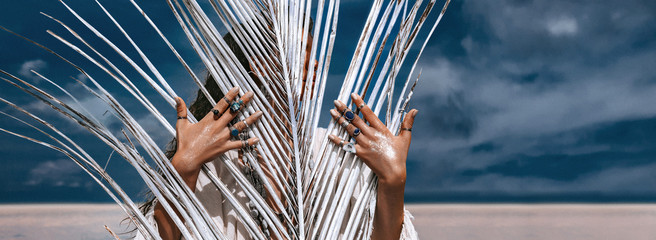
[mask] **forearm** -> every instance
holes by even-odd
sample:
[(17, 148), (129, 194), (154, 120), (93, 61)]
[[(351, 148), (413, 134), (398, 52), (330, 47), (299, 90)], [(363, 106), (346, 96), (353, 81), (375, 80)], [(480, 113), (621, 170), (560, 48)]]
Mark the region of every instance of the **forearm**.
[[(171, 218), (165, 210), (160, 203), (156, 203), (154, 210), (154, 217), (158, 227), (158, 231), (163, 240), (177, 240), (181, 238), (181, 233)], [(177, 211), (176, 209), (176, 214), (178, 214)]]
[(404, 197), (405, 179), (401, 180), (403, 181), (392, 183), (379, 180), (377, 193), (378, 193), (373, 225), (373, 231), (371, 239), (378, 240), (385, 239), (398, 240), (400, 237), (404, 216)]
[[(181, 233), (175, 224), (173, 220), (169, 215), (161, 204), (162, 203), (157, 202), (154, 208), (154, 218), (157, 223), (159, 233), (163, 240), (177, 240), (181, 238)], [(172, 162), (175, 169), (176, 169), (192, 192), (194, 192), (199, 172), (199, 170), (185, 171), (182, 169), (187, 169), (182, 166), (180, 161), (174, 156)], [(177, 215), (180, 216), (180, 214), (177, 209), (174, 209)]]
[[(386, 239), (398, 240), (403, 230), (404, 212), (404, 193), (406, 177), (406, 163), (411, 137), (412, 126), (418, 111), (414, 109), (404, 116), (400, 131), (395, 136), (365, 103), (363, 99), (356, 93), (352, 93), (351, 97), (358, 110), (362, 113), (364, 120), (357, 114), (351, 111), (346, 104), (338, 100), (334, 102), (336, 108), (330, 111), (331, 115), (338, 125), (343, 127), (356, 141), (355, 146), (348, 151), (354, 153), (378, 176), (377, 201), (373, 224), (373, 232), (370, 237), (375, 240)], [(347, 146), (345, 140), (335, 135), (329, 135), (330, 140), (341, 147)]]

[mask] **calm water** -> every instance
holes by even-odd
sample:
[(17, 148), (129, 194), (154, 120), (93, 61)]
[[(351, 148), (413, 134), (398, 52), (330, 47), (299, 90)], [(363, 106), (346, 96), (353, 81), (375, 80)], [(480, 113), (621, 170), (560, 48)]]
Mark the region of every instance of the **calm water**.
[[(432, 204), (428, 205), (408, 205), (408, 209), (415, 215), (414, 223), (422, 239), (463, 239), (472, 240), (483, 239), (487, 240), (502, 239), (596, 239), (629, 239), (633, 240), (648, 239), (656, 239), (656, 205), (564, 205), (560, 204), (520, 205), (490, 204), (460, 205), (450, 204)], [(118, 223), (124, 217), (119, 208), (110, 204), (61, 204), (57, 205), (0, 205), (0, 240), (13, 239), (114, 239), (105, 231), (104, 224), (117, 233), (126, 229)], [(126, 234), (121, 237), (126, 240)]]

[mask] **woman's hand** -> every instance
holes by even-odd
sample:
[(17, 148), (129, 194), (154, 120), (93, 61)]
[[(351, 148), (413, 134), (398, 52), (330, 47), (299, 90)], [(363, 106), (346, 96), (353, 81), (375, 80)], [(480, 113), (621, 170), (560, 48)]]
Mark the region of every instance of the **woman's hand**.
[[(351, 96), (354, 103), (360, 110), (369, 124), (366, 123), (349, 109), (345, 104), (339, 101), (335, 101), (336, 110), (331, 110), (331, 114), (338, 124), (346, 128), (349, 134), (356, 140), (355, 149), (356, 154), (378, 177), (377, 201), (371, 238), (376, 240), (385, 239), (395, 240), (400, 238), (404, 216), (404, 190), (406, 178), (406, 161), (411, 139), (411, 130), (417, 110), (413, 109), (406, 115), (401, 125), (401, 130), (398, 137), (391, 133), (388, 129), (357, 94), (353, 93)], [(332, 135), (328, 137), (336, 144), (344, 146), (344, 141), (336, 136)], [(352, 118), (350, 124), (345, 118)]]
[[(354, 93), (351, 96), (354, 104), (358, 107), (369, 124), (365, 123), (358, 115), (353, 114), (353, 118), (346, 128), (348, 132), (356, 141), (355, 147), (356, 155), (379, 177), (379, 183), (393, 186), (404, 185), (406, 178), (406, 161), (411, 139), (411, 129), (418, 110), (414, 109), (409, 112), (404, 119), (401, 125), (401, 130), (398, 136), (391, 133), (385, 125), (364, 102), (361, 97)], [(342, 115), (346, 111), (351, 111), (343, 102), (335, 100), (335, 108), (330, 111), (333, 118), (340, 125), (345, 126), (346, 118)], [(331, 134), (329, 138), (335, 143), (339, 145), (344, 145), (343, 140)], [(354, 135), (355, 131), (360, 131), (359, 135)]]
[[(238, 88), (234, 87), (217, 103), (210, 113), (195, 124), (190, 123), (187, 119), (187, 109), (186, 105), (182, 99), (178, 97), (176, 99), (177, 120), (176, 125), (176, 130), (177, 150), (171, 161), (173, 166), (180, 175), (191, 190), (195, 191), (196, 182), (202, 165), (214, 159), (229, 150), (236, 149), (243, 147), (244, 142), (230, 140), (231, 136), (230, 128), (227, 126), (230, 121), (235, 118), (241, 109), (253, 98), (253, 92), (248, 92), (240, 98), (242, 102), (236, 111), (227, 110), (229, 106), (238, 94)], [(164, 209), (161, 204), (156, 204), (154, 210), (154, 217), (157, 224), (160, 235), (164, 240), (181, 239), (181, 233), (169, 215)], [(252, 124), (261, 117), (262, 112), (257, 112), (246, 118), (246, 124), (243, 121), (233, 125), (240, 132), (247, 126)], [(257, 138), (251, 138), (247, 140), (250, 147), (255, 144), (260, 140)]]
[[(227, 93), (223, 99), (219, 100), (211, 112), (195, 124), (190, 123), (187, 119), (187, 109), (185, 104), (181, 98), (176, 98), (178, 119), (176, 125), (177, 150), (172, 159), (172, 164), (190, 188), (194, 189), (199, 172), (203, 164), (213, 160), (213, 159), (229, 150), (243, 148), (244, 141), (235, 141), (231, 140), (231, 133), (228, 123), (237, 116), (240, 111), (236, 111), (228, 110), (229, 106), (238, 94), (239, 88), (235, 87)], [(242, 121), (233, 125), (240, 132), (247, 126), (252, 124), (261, 117), (262, 113), (258, 111), (246, 118), (246, 124)], [(241, 97), (242, 104), (240, 110), (253, 98), (253, 92), (248, 92)], [(247, 140), (250, 147), (255, 144), (260, 140), (257, 138), (251, 138)]]

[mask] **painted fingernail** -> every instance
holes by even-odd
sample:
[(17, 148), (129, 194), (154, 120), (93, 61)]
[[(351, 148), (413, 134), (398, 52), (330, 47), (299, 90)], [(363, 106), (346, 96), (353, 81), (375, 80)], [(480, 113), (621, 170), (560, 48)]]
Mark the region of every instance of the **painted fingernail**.
[(339, 115), (340, 114), (336, 111), (338, 110), (332, 109), (331, 108), (330, 113), (333, 117), (338, 117)]
[(260, 139), (256, 137), (256, 138), (253, 139), (252, 145), (257, 144), (260, 140)]
[(415, 109), (413, 113), (413, 117), (414, 117), (418, 114), (418, 110)]
[(340, 104), (341, 103), (337, 100), (334, 100), (334, 104), (335, 106), (339, 106)]

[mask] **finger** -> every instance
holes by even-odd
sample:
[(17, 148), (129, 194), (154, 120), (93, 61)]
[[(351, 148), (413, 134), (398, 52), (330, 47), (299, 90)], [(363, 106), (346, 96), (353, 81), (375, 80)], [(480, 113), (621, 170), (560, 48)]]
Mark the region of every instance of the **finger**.
[(239, 91), (239, 87), (235, 86), (226, 93), (222, 99), (219, 99), (212, 110), (217, 109), (219, 114), (217, 115), (212, 111), (211, 111), (202, 119), (209, 118), (214, 118), (214, 120), (216, 120), (225, 112), (229, 105), (237, 95)]
[[(238, 140), (234, 141), (230, 141), (227, 143), (228, 147), (229, 150), (236, 149), (240, 149), (244, 147), (244, 145), (243, 140)], [(246, 141), (248, 141), (248, 146), (253, 146), (259, 142), (259, 138), (255, 137), (251, 138), (250, 138)]]
[(177, 117), (176, 126), (184, 122), (188, 122), (187, 117), (187, 110), (186, 105), (183, 100), (179, 97), (175, 97), (176, 105)]
[(352, 92), (351, 97), (355, 105), (360, 108), (360, 112), (361, 112), (364, 118), (369, 124), (372, 127), (379, 130), (387, 128), (384, 124), (378, 117), (370, 108), (358, 94)]
[(330, 135), (328, 136), (329, 140), (330, 140), (335, 144), (341, 147), (345, 142), (340, 138), (334, 135)]
[(259, 111), (254, 114), (253, 114), (244, 120), (240, 122), (235, 124), (234, 127), (240, 132), (244, 130), (246, 128), (251, 126), (262, 116), (262, 112), (260, 111)]
[(231, 109), (225, 111), (218, 121), (220, 125), (225, 126), (240, 113), (241, 110), (245, 108), (245, 107), (250, 101), (253, 97), (254, 96), (253, 92), (248, 91), (239, 99), (243, 101), (240, 105), (239, 110), (233, 112)]
[(411, 136), (412, 127), (414, 123), (415, 116), (417, 115), (418, 111), (419, 110), (413, 109), (404, 117), (403, 123), (402, 121), (401, 128), (399, 133), (399, 137), (400, 136), (407, 139), (409, 143)]
[[(360, 128), (358, 128), (352, 124), (349, 123), (342, 117), (340, 115), (335, 109), (330, 109), (330, 113), (333, 118), (337, 123), (339, 125), (343, 127), (346, 125), (345, 129), (347, 130), (348, 134), (356, 139), (356, 141), (360, 138), (364, 137)], [(356, 135), (356, 131), (358, 132)], [(347, 124), (344, 123), (346, 122)]]
[[(328, 136), (329, 140), (330, 140), (339, 147), (341, 148), (345, 145), (349, 143), (348, 142), (334, 135), (330, 135)], [(364, 148), (359, 144), (355, 144), (356, 154), (356, 156), (360, 157), (360, 154), (362, 154), (364, 150)]]
[(357, 115), (347, 108), (347, 106), (343, 103), (341, 101), (335, 100), (334, 103), (337, 109), (338, 113), (339, 113), (345, 114), (345, 111), (351, 111), (353, 114), (353, 120), (351, 120), (351, 123), (357, 127), (366, 131), (368, 130), (369, 126)]

